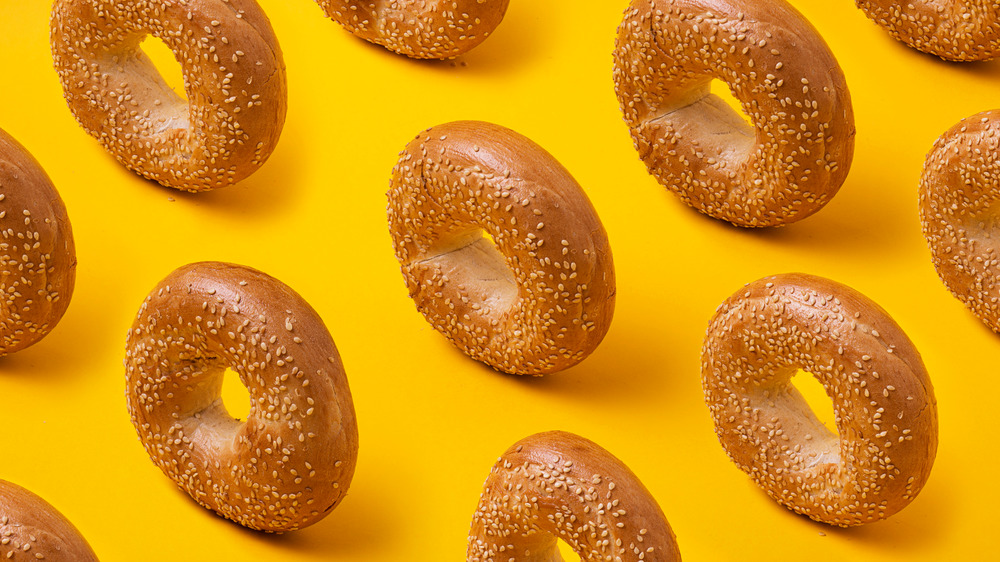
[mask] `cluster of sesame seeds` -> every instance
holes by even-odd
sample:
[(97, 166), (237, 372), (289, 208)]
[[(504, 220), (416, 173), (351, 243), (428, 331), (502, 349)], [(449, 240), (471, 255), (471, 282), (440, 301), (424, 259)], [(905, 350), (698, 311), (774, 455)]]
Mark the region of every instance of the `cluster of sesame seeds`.
[[(844, 77), (834, 57), (818, 33), (797, 11), (783, 3), (752, 5), (734, 1), (714, 2), (710, 8), (687, 0), (633, 1), (619, 28), (614, 57), (614, 82), (621, 109), (639, 154), (658, 181), (700, 212), (746, 227), (776, 226), (802, 219), (823, 207), (841, 187), (852, 161), (854, 136), (853, 112)], [(722, 80), (731, 90), (753, 124), (751, 129), (708, 88), (712, 79)]]
[[(702, 354), (702, 373), (705, 398), (714, 419), (717, 436), (731, 459), (777, 501), (820, 522), (849, 527), (882, 519), (905, 507), (921, 489), (931, 470), (937, 446), (936, 402), (930, 380), (914, 347), (891, 318), (874, 303), (850, 288), (819, 277), (790, 274), (756, 280), (723, 303), (709, 325)], [(789, 380), (800, 369), (818, 378), (833, 402), (839, 436), (826, 430)]]
[(1000, 9), (995, 0), (910, 0), (903, 2), (892, 0), (856, 0), (856, 4), (867, 16), (889, 32), (893, 37), (918, 50), (935, 55), (947, 60), (960, 61), (990, 60), (1000, 55)]
[(497, 562), (558, 559), (556, 540), (560, 539), (569, 544), (582, 560), (623, 562), (646, 561), (667, 562), (681, 558), (671, 529), (658, 505), (631, 471), (615, 457), (595, 444), (575, 435), (563, 432), (550, 432), (531, 436), (517, 443), (498, 460), (487, 479), (473, 520), (468, 542), (467, 561), (472, 562)]
[(381, 45), (396, 53), (419, 59), (446, 59), (465, 53), (485, 40), (500, 23), (506, 11), (509, 0), (368, 0), (364, 1), (346, 0), (316, 0), (328, 16), (362, 39)]
[(488, 123), (462, 122), (438, 126), (418, 136), (400, 155), (388, 194), (388, 220), (397, 257), (412, 298), (429, 323), (471, 357), (508, 373), (539, 375), (558, 371), (581, 361), (593, 351), (606, 333), (613, 313), (615, 288), (613, 266), (606, 234), (586, 195), (572, 177), (544, 150), (515, 132)]
[[(51, 35), (53, 58), (69, 108), (80, 124), (126, 167), (163, 185), (189, 191), (202, 191), (230, 185), (257, 171), (275, 147), (284, 122), (287, 101), (284, 66), (276, 39), (265, 15), (253, 0), (147, 0), (138, 2), (57, 0), (52, 10)], [(173, 93), (139, 45), (149, 35), (159, 38), (172, 50), (182, 68), (188, 102)]]
[(0, 269), (3, 273), (0, 277), (0, 356), (28, 347), (49, 333), (63, 315), (71, 297), (75, 279), (76, 255), (70, 224), (63, 204), (54, 186), (36, 161), (17, 142), (4, 132), (0, 130)]
[(938, 274), (949, 290), (994, 331), (1000, 331), (1000, 223), (1000, 111), (995, 110), (981, 113), (962, 120), (939, 138), (927, 157), (920, 182), (919, 207), (922, 228), (931, 252), (933, 262)]
[[(127, 339), (126, 364), (128, 406), (132, 421), (150, 458), (197, 502), (247, 527), (269, 531), (292, 531), (316, 522), (341, 501), (352, 478), (357, 454), (357, 431), (349, 388), (333, 341), (315, 313), (296, 294), (276, 280), (246, 267), (206, 263), (186, 266), (169, 275), (145, 300)], [(245, 423), (230, 417), (219, 397), (225, 367), (234, 369), (251, 394), (251, 411)]]

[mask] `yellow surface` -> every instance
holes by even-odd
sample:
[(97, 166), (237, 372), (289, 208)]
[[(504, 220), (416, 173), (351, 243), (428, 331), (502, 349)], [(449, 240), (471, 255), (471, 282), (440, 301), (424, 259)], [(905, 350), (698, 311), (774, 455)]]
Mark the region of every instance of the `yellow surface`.
[[(496, 457), (514, 441), (539, 430), (566, 429), (597, 441), (628, 463), (662, 504), (688, 560), (972, 560), (996, 556), (995, 504), (1000, 498), (995, 441), (1000, 340), (953, 299), (936, 277), (919, 226), (915, 193), (924, 155), (938, 136), (962, 117), (1000, 105), (1000, 63), (948, 64), (902, 47), (865, 18), (849, 0), (795, 0), (836, 52), (850, 84), (857, 120), (857, 153), (847, 182), (828, 207), (798, 225), (767, 231), (741, 231), (693, 213), (646, 174), (620, 117), (611, 82), (611, 49), (625, 1), (514, 0), (495, 36), (457, 62), (412, 62), (355, 39), (325, 17), (311, 0), (262, 0), (284, 50), (290, 97), (288, 119), (278, 148), (264, 168), (240, 185), (199, 196), (180, 193), (146, 182), (122, 168), (77, 126), (64, 103), (48, 50), (48, 1), (0, 0), (0, 125), (31, 150), (59, 187), (73, 223), (79, 258), (78, 282), (68, 314), (51, 335), (35, 347), (0, 361), (0, 423), (4, 429), (0, 476), (29, 488), (52, 502), (78, 526), (104, 561), (163, 560), (332, 560), (345, 561), (460, 560), (482, 482)], [(176, 266), (205, 259), (240, 262), (270, 273), (299, 291), (323, 316), (343, 356), (358, 411), (361, 445), (357, 474), (345, 502), (321, 523), (280, 537), (247, 531), (195, 505), (149, 462), (125, 413), (123, 359), (125, 333), (146, 292)], [(745, 282), (786, 270), (819, 274), (849, 284), (887, 308), (921, 351), (936, 388), (941, 425), (939, 455), (929, 482), (914, 504), (885, 522), (847, 531), (804, 520), (772, 502), (730, 463), (717, 442), (701, 395), (699, 353), (705, 327), (716, 306)], [(536, 380), (501, 375), (467, 359), (429, 328), (408, 299), (385, 225), (385, 190), (398, 151), (422, 128), (456, 119), (491, 120), (526, 134), (554, 154), (587, 190), (610, 235), (618, 276), (617, 316), (605, 341), (589, 360), (565, 373)]]

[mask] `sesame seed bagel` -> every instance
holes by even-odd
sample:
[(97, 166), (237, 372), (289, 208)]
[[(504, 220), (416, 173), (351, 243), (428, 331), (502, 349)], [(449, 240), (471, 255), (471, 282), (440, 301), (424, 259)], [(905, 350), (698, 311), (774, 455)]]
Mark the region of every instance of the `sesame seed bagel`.
[(64, 315), (73, 293), (77, 261), (71, 227), (64, 204), (47, 174), (27, 150), (8, 134), (0, 129), (0, 293), (3, 297), (0, 307), (0, 356), (13, 353), (34, 344), (50, 332)]
[(396, 53), (419, 59), (446, 59), (465, 53), (484, 41), (502, 21), (510, 0), (391, 0), (387, 1), (329, 0), (316, 0), (326, 15), (360, 38), (382, 46)]
[[(125, 166), (139, 174), (164, 185), (186, 191), (204, 191), (233, 184), (249, 176), (261, 166), (275, 148), (284, 122), (287, 104), (285, 71), (280, 48), (265, 14), (253, 0), (55, 0), (51, 17), (51, 42), (53, 58), (69, 108), (81, 126)], [(183, 70), (186, 101), (169, 87), (139, 45), (149, 34), (161, 40), (170, 48)]]
[(538, 375), (552, 373), (579, 363), (597, 347), (609, 328), (614, 309), (615, 280), (610, 247), (603, 227), (587, 196), (565, 168), (540, 146), (514, 131), (486, 122), (464, 121), (440, 125), (424, 132), (404, 148), (394, 169), (388, 197), (388, 220), (395, 252), (412, 299), (430, 324), (469, 356), (507, 373)]
[[(928, 479), (937, 448), (937, 412), (932, 385), (918, 353), (899, 326), (875, 303), (847, 286), (817, 276), (787, 274), (763, 278), (744, 287), (721, 305), (709, 325), (702, 353), (703, 390), (720, 442), (730, 458), (776, 501), (819, 522), (846, 527), (882, 520), (910, 504)], [(830, 432), (818, 419), (790, 379), (800, 370), (815, 376), (833, 402), (837, 433)]]
[(947, 287), (961, 302), (994, 331), (1000, 332), (1000, 246), (997, 239), (998, 228), (996, 212), (1000, 194), (1000, 109), (977, 114), (958, 123), (939, 138), (926, 158), (919, 189), (919, 208), (921, 224), (937, 273)]
[[(335, 344), (316, 312), (288, 286), (258, 271), (239, 265), (205, 262), (180, 267), (157, 285), (145, 300), (127, 338), (126, 368), (128, 409), (139, 437), (152, 461), (200, 504), (249, 528), (275, 532), (295, 530), (318, 522), (342, 500), (354, 475), (358, 446), (357, 425), (348, 383)], [(250, 392), (251, 408), (245, 423), (231, 417), (220, 397), (225, 369), (231, 368)]]
[(0, 559), (23, 562), (43, 560), (49, 562), (97, 562), (97, 557), (85, 539), (70, 521), (42, 498), (17, 485), (0, 479)]
[[(855, 128), (850, 96), (840, 66), (816, 29), (784, 0), (748, 3), (740, 0), (632, 0), (617, 33), (613, 75), (616, 93), (635, 146), (652, 176), (699, 212), (744, 227), (766, 227), (796, 222), (819, 210), (836, 194), (847, 175), (853, 156)], [(713, 79), (723, 81), (739, 101), (752, 126), (710, 90)]]
[(533, 435), (521, 440), (505, 452), (494, 465), (487, 479), (473, 520), (468, 542), (467, 561), (472, 562), (561, 561), (556, 539), (563, 539), (583, 560), (648, 561), (668, 562), (681, 560), (674, 534), (655, 499), (626, 465), (595, 443), (570, 433), (556, 431)]
[(961, 61), (989, 60), (1000, 55), (1000, 4), (995, 0), (910, 0), (903, 2), (896, 0), (856, 0), (856, 4), (871, 19), (884, 28), (896, 39), (915, 49), (938, 56), (946, 60)]

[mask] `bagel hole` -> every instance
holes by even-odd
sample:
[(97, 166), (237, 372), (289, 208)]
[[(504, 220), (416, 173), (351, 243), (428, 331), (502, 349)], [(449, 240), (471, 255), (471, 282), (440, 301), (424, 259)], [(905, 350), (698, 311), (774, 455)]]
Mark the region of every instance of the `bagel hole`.
[(756, 145), (756, 132), (748, 117), (742, 110), (739, 102), (729, 90), (728, 85), (718, 80), (707, 80), (691, 86), (689, 90), (679, 95), (674, 106), (665, 111), (659, 118), (669, 123), (680, 137), (688, 139), (697, 149), (698, 157), (724, 169), (747, 160)]
[[(475, 228), (450, 237), (428, 253), (432, 255), (419, 262), (439, 266), (453, 282), (452, 287), (461, 287), (462, 295), (468, 299), (468, 304), (473, 310), (487, 316), (498, 315), (509, 307), (518, 297), (518, 287), (515, 276), (505, 257), (498, 248), (494, 238), (482, 228)], [(452, 300), (463, 300), (454, 296)]]
[(187, 98), (182, 68), (169, 47), (159, 38), (149, 35), (140, 43), (140, 48), (152, 63), (163, 82), (176, 97), (176, 101), (187, 103)]
[[(728, 84), (720, 80), (712, 80), (710, 87), (711, 94), (717, 97), (733, 110), (733, 117), (739, 117), (745, 126), (745, 132), (752, 136), (754, 127), (753, 122), (744, 110), (740, 101), (733, 93)], [(737, 122), (734, 126), (738, 126)]]
[(239, 421), (246, 420), (251, 410), (251, 398), (248, 390), (244, 385), (235, 371), (227, 368), (224, 374), (221, 392), (221, 396), (224, 407), (231, 417)]
[(799, 370), (791, 377), (791, 383), (803, 398), (818, 422), (829, 431), (833, 438), (839, 438), (839, 433), (837, 429), (835, 413), (832, 400), (827, 393), (825, 388), (815, 376), (807, 371)]

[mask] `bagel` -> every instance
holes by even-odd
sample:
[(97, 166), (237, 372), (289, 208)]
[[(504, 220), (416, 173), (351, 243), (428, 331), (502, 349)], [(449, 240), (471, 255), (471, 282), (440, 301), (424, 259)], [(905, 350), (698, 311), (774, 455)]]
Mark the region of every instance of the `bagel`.
[(49, 562), (97, 562), (98, 558), (86, 540), (69, 520), (43, 499), (35, 494), (15, 484), (0, 479), (0, 559), (25, 562), (43, 560)]
[(382, 46), (396, 53), (419, 59), (447, 59), (463, 54), (483, 42), (502, 21), (510, 0), (436, 0), (432, 1), (402, 0), (377, 1), (369, 0), (316, 0), (326, 15), (360, 38)]
[(570, 433), (556, 431), (533, 435), (518, 442), (504, 453), (493, 467), (487, 479), (473, 520), (468, 542), (467, 561), (472, 562), (500, 562), (561, 560), (556, 539), (563, 539), (583, 560), (648, 561), (668, 562), (681, 560), (675, 537), (660, 507), (649, 492), (625, 464), (595, 443)]
[(73, 293), (77, 263), (72, 231), (65, 207), (55, 187), (40, 165), (23, 146), (4, 131), (0, 129), (0, 292), (3, 296), (0, 317), (0, 357), (15, 352), (34, 344), (50, 332), (64, 315)]
[(961, 302), (994, 331), (1000, 332), (1000, 264), (997, 259), (1000, 248), (997, 244), (996, 206), (1000, 198), (1000, 110), (992, 110), (964, 119), (942, 135), (935, 143), (926, 160), (920, 182), (919, 197), (919, 210), (922, 229), (928, 244), (937, 273), (946, 286)]
[(568, 172), (544, 149), (516, 132), (491, 123), (464, 121), (436, 126), (424, 132), (406, 146), (394, 168), (388, 198), (388, 222), (396, 254), (411, 297), (428, 322), (466, 354), (506, 373), (540, 375), (555, 372), (579, 363), (595, 349), (608, 330), (614, 311), (615, 281), (611, 252), (604, 228), (585, 193)]
[(896, 39), (915, 49), (952, 61), (972, 61), (992, 59), (1000, 55), (1000, 7), (995, 0), (910, 0), (903, 2), (896, 0), (856, 0), (857, 6), (872, 20), (885, 29)]
[[(804, 17), (783, 0), (750, 3), (740, 0), (632, 0), (619, 27), (614, 53), (613, 77), (618, 100), (636, 148), (651, 174), (663, 185), (701, 213), (744, 227), (766, 227), (792, 223), (811, 215), (830, 201), (846, 178), (853, 156), (855, 129), (850, 95), (840, 66), (818, 33)], [(713, 79), (722, 80), (738, 99), (752, 126), (709, 90)]]
[[(69, 107), (80, 125), (126, 167), (165, 186), (195, 192), (231, 185), (249, 176), (261, 166), (275, 148), (284, 122), (287, 103), (285, 70), (280, 48), (265, 14), (253, 0), (55, 0), (50, 23), (53, 60)], [(187, 102), (169, 87), (139, 45), (150, 34), (168, 45), (182, 68)]]
[[(709, 324), (702, 353), (703, 389), (719, 441), (731, 459), (776, 501), (819, 522), (846, 527), (873, 522), (893, 515), (913, 500), (928, 479), (937, 447), (937, 415), (933, 387), (917, 351), (898, 325), (875, 303), (847, 286), (817, 276), (787, 274), (763, 278), (744, 287), (722, 304)], [(831, 432), (820, 422), (790, 380), (799, 369), (817, 377), (832, 400), (838, 434)]]
[[(200, 504), (251, 529), (279, 532), (303, 528), (325, 517), (343, 498), (354, 474), (358, 440), (353, 401), (335, 344), (316, 312), (295, 292), (272, 277), (243, 266), (205, 261), (181, 267), (156, 286), (143, 303), (127, 338), (126, 369), (128, 410), (141, 441), (152, 461)], [(220, 397), (226, 367), (236, 372), (250, 393), (251, 408), (245, 423), (231, 417)]]

